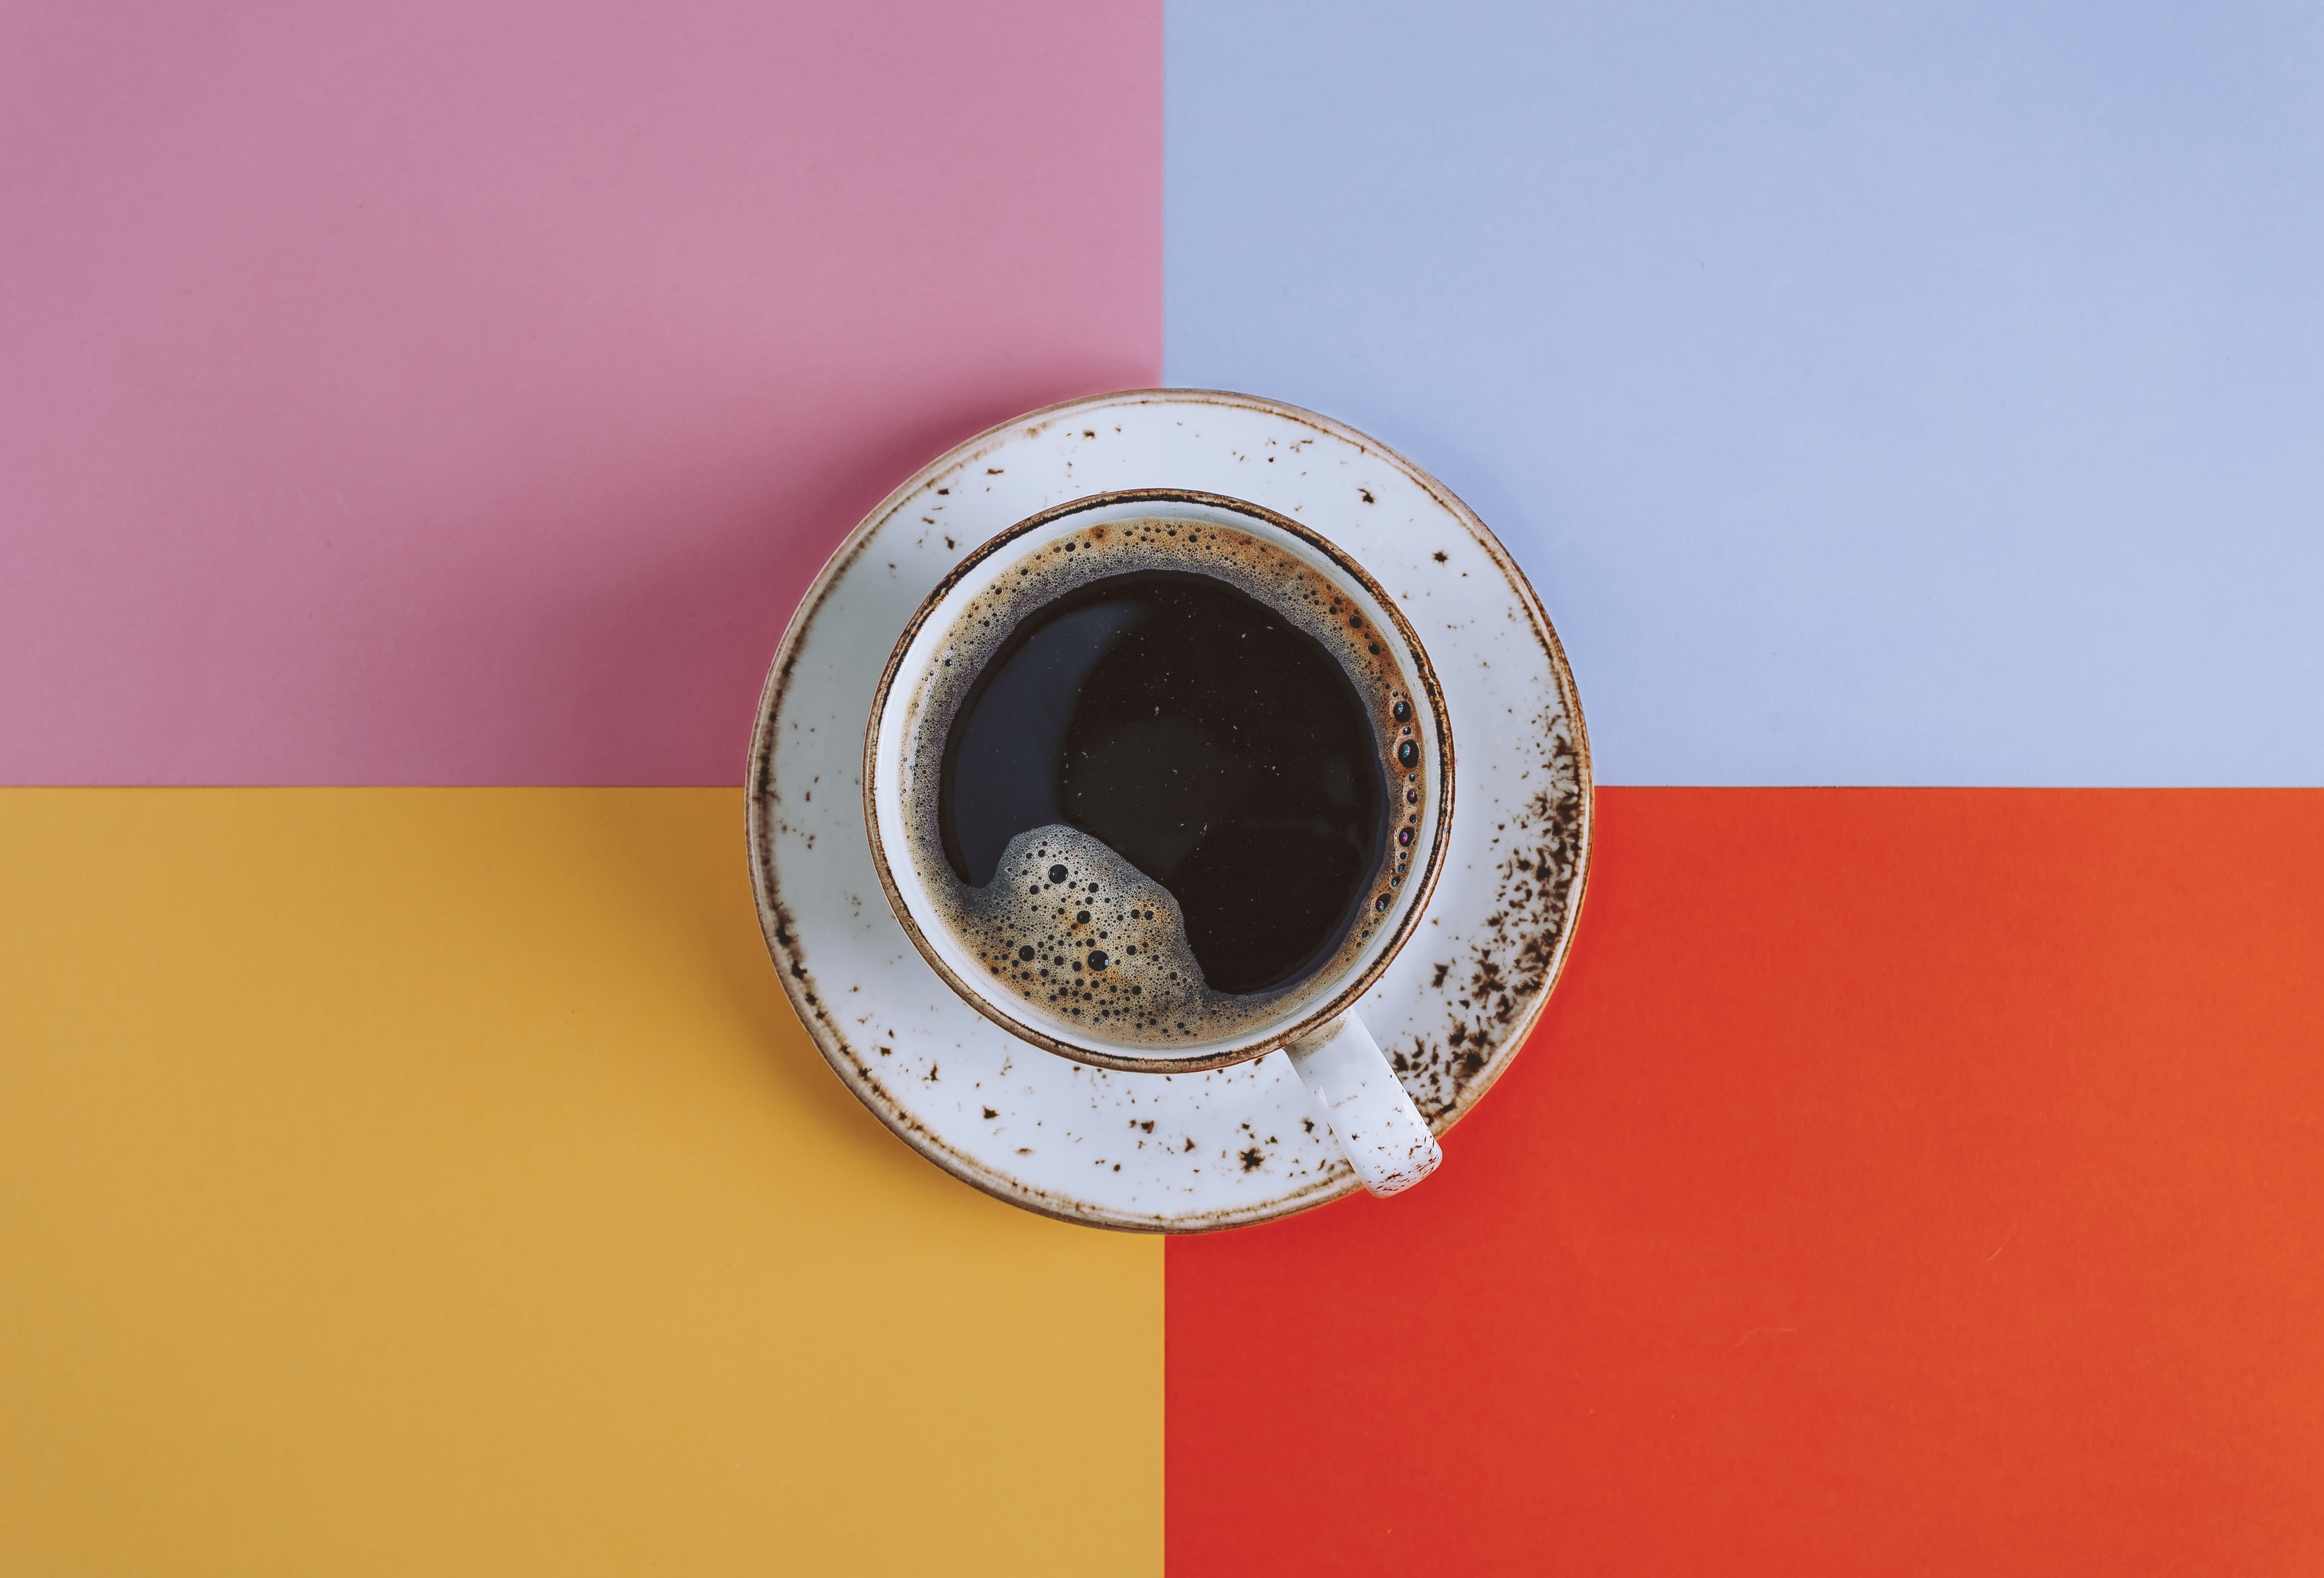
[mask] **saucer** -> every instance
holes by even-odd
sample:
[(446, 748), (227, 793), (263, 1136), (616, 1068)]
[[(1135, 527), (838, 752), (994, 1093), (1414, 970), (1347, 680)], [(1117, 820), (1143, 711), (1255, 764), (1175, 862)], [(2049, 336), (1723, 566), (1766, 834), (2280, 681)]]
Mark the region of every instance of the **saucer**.
[(1428, 651), (1443, 687), (1457, 755), (1452, 844), (1425, 922), (1358, 1008), (1435, 1132), (1449, 1130), (1515, 1058), (1562, 970), (1584, 887), (1593, 826), (1587, 741), (1569, 665), (1534, 592), (1489, 530), (1450, 491), (1390, 449), (1334, 421), (1278, 402), (1215, 392), (1167, 389), (1103, 395), (1033, 412), (956, 447), (897, 489), (855, 529), (826, 564), (786, 629), (761, 699), (747, 782), (751, 857), (761, 923), (785, 989), (818, 1047), (850, 1089), (902, 1140), (960, 1178), (1010, 1203), (1068, 1221), (1134, 1231), (1201, 1232), (1261, 1222), (1343, 1196), (1359, 1185), (1282, 1052), (1220, 1070), (1175, 1075), (1089, 1067), (1013, 1038), (961, 1000), (926, 963), (889, 906), (872, 860), (862, 797), (863, 740), (874, 691), (894, 642), (928, 593), (982, 542), (1040, 510), (1097, 493), (1157, 485), (1225, 494), (1282, 512), (1343, 546), (1396, 598)]

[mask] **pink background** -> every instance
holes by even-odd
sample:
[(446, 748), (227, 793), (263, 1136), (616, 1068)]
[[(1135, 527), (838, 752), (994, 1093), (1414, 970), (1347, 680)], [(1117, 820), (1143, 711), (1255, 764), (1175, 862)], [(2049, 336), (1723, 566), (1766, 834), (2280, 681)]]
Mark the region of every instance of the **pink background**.
[(284, 5), (46, 7), (0, 21), (0, 781), (67, 783), (737, 783), (753, 703), (785, 618), (831, 545), (908, 470), (959, 438), (1040, 402), (1161, 379), (1160, 5), (862, 4), (804, 8), (466, 3), (324, 10)]

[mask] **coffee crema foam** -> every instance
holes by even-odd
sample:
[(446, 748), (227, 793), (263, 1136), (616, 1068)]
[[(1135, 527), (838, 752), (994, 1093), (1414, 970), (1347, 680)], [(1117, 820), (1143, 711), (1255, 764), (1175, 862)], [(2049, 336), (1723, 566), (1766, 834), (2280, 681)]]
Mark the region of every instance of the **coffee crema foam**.
[[(1413, 869), (1426, 766), (1417, 744), (1416, 697), (1394, 654), (1394, 644), (1337, 586), (1305, 563), (1259, 538), (1208, 522), (1155, 517), (1104, 522), (1053, 540), (1017, 560), (954, 617), (913, 697), (899, 770), (899, 806), (913, 862), (941, 923), (973, 958), (987, 990), (1001, 988), (1032, 1020), (1073, 1037), (1156, 1049), (1233, 1040), (1327, 993), (1377, 930)], [(1176, 896), (1093, 835), (1059, 822), (1021, 831), (1010, 838), (991, 881), (977, 889), (960, 880), (945, 856), (940, 826), (940, 765), (952, 724), (979, 676), (1025, 618), (1084, 585), (1147, 569), (1209, 576), (1253, 597), (1322, 643), (1339, 663), (1365, 706), (1388, 797), (1386, 834), (1354, 923), (1312, 970), (1281, 988), (1243, 994), (1215, 992), (1203, 977)]]

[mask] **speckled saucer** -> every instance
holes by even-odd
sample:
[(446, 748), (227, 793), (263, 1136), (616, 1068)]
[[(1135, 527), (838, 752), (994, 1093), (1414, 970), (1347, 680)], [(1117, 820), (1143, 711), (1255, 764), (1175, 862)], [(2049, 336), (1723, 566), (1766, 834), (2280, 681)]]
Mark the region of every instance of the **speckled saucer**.
[(905, 483), (857, 527), (825, 568), (788, 628), (763, 693), (747, 780), (750, 851), (761, 926), (786, 990), (824, 1055), (859, 1098), (906, 1141), (955, 1176), (1010, 1203), (1065, 1220), (1135, 1231), (1201, 1232), (1260, 1222), (1341, 1197), (1358, 1184), (1282, 1053), (1206, 1074), (1161, 1075), (1092, 1068), (1017, 1040), (961, 1001), (924, 960), (890, 909), (872, 865), (860, 790), (864, 734), (874, 691), (894, 642), (928, 591), (984, 540), (1048, 506), (1111, 489), (1174, 487), (1236, 496), (1297, 519), (1346, 548), (1397, 598), (1434, 661), (1450, 711), (1459, 785), (1450, 853), (1425, 924), (1361, 1002), (1360, 1012), (1440, 1136), (1480, 1097), (1520, 1048), (1562, 968), (1585, 881), (1593, 827), (1588, 746), (1570, 668), (1532, 589), (1483, 523), (1443, 485), (1387, 448), (1327, 418), (1250, 396), (1179, 389), (1115, 393), (1036, 411), (960, 446)]

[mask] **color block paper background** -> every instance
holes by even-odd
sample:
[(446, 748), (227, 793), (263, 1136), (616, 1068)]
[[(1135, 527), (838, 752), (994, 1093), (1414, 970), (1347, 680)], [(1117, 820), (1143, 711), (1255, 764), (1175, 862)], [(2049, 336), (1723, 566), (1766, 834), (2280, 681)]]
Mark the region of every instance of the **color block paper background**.
[(1168, 1245), (1168, 1548), (1176, 1572), (2062, 1573), (2129, 1570), (2302, 1573), (2323, 1562), (2324, 1248), (2324, 792), (1612, 789), (1602, 793), (1599, 871), (1571, 967), (1527, 1055), (1447, 1144), (1444, 1168), (1406, 1200), (1358, 1202), (1246, 1232)]
[(0, 780), (54, 783), (737, 783), (758, 683), (793, 603), (846, 527), (931, 453), (1031, 405), (1158, 377), (1159, 15), (1149, 6), (866, 5), (841, 6), (466, 4), (323, 9), (238, 2), (191, 12), (125, 5), (12, 7), (0, 23), (0, 452), (11, 572), (0, 583)]
[(1573, 651), (1603, 782), (1698, 784), (2269, 785), (2324, 782), (2324, 649), (2312, 615), (2324, 579), (2324, 14), (2301, 5), (1863, 6), (1799, 0), (1743, 7), (1668, 0), (1619, 6), (1179, 2), (1169, 12), (1166, 367), (1172, 383), (1259, 390), (1334, 414), (1420, 457), (1512, 545)]
[[(14, 1573), (807, 1572), (1154, 1572), (1159, 1555), (1161, 1245), (1066, 1228), (991, 1201), (908, 1158), (828, 1075), (764, 965), (725, 790), (209, 790), (20, 792), (0, 797), (12, 880), (0, 893), (0, 1569)], [(1055, 1340), (1059, 1310), (1076, 1313), (1076, 1340)]]
[[(1951, 8), (1256, 5), (422, 5), (372, 14), (229, 1), (198, 10), (27, 4), (0, 13), (0, 1570), (1055, 1572), (2314, 1570), (2324, 1558), (2324, 21), (2301, 5)], [(1289, 398), (1370, 429), (1452, 484), (1517, 552), (1572, 651), (1599, 760), (1605, 836), (1569, 979), (1517, 1069), (1456, 1132), (1425, 1190), (1167, 1248), (1017, 1214), (929, 1169), (852, 1104), (790, 1021), (752, 934), (736, 795), (752, 697), (798, 593), (860, 513), (931, 453), (1033, 404), (1165, 379)]]

